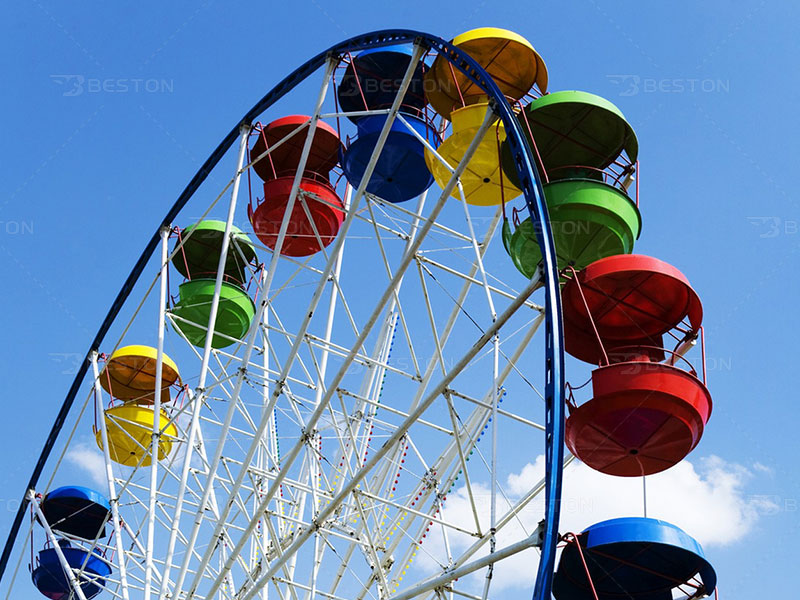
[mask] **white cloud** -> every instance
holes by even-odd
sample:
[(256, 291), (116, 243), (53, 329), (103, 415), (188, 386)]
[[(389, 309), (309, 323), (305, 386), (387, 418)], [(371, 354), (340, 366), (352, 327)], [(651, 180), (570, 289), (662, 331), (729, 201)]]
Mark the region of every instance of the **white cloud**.
[[(665, 520), (680, 527), (706, 547), (726, 545), (736, 542), (750, 531), (758, 518), (761, 508), (755, 498), (745, 494), (745, 484), (754, 476), (749, 469), (714, 456), (698, 460), (697, 466), (689, 461), (683, 461), (671, 469), (646, 478), (647, 516)], [(565, 496), (568, 500), (581, 499), (578, 510), (570, 511), (569, 503), (565, 508), (564, 525), (575, 530), (580, 530), (598, 521), (619, 516), (643, 516), (642, 478), (619, 478), (607, 476), (592, 470), (582, 464), (575, 464), (565, 479)]]
[(94, 445), (84, 442), (78, 442), (70, 447), (65, 456), (68, 462), (74, 465), (85, 472), (92, 479), (94, 483), (100, 486), (99, 490), (105, 490), (106, 482), (105, 465), (103, 455), (99, 449)]
[[(715, 456), (711, 456), (694, 462), (684, 461), (664, 472), (647, 477), (647, 516), (665, 520), (680, 527), (700, 542), (705, 549), (732, 544), (741, 539), (753, 529), (760, 515), (767, 514), (776, 509), (770, 497), (749, 495), (745, 486), (755, 476), (753, 471)], [(623, 478), (604, 475), (576, 461), (565, 471), (560, 532), (578, 532), (595, 523), (611, 518), (626, 516), (643, 516), (642, 478)], [(492, 586), (493, 593), (518, 588), (530, 589), (537, 566), (537, 550), (528, 550), (496, 565)], [(518, 541), (534, 530), (543, 513), (542, 501), (531, 503), (520, 515), (519, 521), (508, 526), (498, 534), (498, 548)], [(509, 475), (504, 487), (512, 502), (538, 483), (544, 471), (544, 458), (540, 455), (534, 462)], [(443, 519), (474, 530), (474, 517), (465, 486), (448, 495)], [(426, 573), (437, 571), (437, 559), (446, 563), (441, 531), (433, 526), (425, 546), (426, 552), (418, 552), (418, 568)], [(483, 530), (487, 528), (490, 498), (488, 487), (481, 485), (472, 485)], [(475, 541), (470, 536), (449, 534), (450, 549), (456, 558)], [(473, 592), (480, 590), (485, 574), (484, 569), (467, 579)], [(509, 506), (505, 501), (498, 501), (498, 514), (502, 515)]]
[(770, 476), (774, 476), (774, 470), (770, 467), (759, 462), (755, 462), (752, 466), (753, 470)]

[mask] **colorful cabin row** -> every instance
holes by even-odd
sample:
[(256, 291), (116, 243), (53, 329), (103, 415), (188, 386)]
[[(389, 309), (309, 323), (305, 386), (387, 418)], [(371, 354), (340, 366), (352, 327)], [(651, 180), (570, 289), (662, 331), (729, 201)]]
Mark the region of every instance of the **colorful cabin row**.
[[(333, 242), (344, 219), (344, 205), (330, 182), (330, 172), (339, 162), (341, 144), (337, 131), (322, 121), (317, 121), (307, 160), (288, 222), (285, 238), (280, 250), (281, 254), (294, 257), (312, 256)], [(310, 117), (301, 115), (291, 115), (255, 129), (256, 140), (250, 151), (251, 160), (256, 160), (252, 168), (264, 181), (263, 187), (264, 197), (248, 205), (248, 216), (257, 237), (270, 249), (276, 248), (285, 214), (292, 196), (293, 184), (305, 144)]]
[[(440, 140), (436, 130), (426, 111), (427, 103), (424, 92), (424, 63), (420, 60), (415, 67), (406, 92), (401, 102), (399, 115), (393, 122), (365, 189), (369, 193), (393, 203), (404, 202), (420, 195), (430, 187), (434, 180), (426, 165), (424, 141), (433, 148), (437, 148)], [(356, 113), (389, 109), (394, 102), (413, 55), (410, 47), (397, 45), (363, 51), (351, 59), (336, 94), (343, 111)], [(371, 115), (356, 114), (347, 117), (357, 125), (357, 136), (348, 143), (341, 156), (342, 168), (349, 182), (356, 188), (360, 186), (387, 118), (387, 114)]]
[[(140, 404), (153, 404), (155, 395), (156, 383), (157, 349), (152, 347), (140, 345), (131, 345), (116, 349), (107, 360), (99, 377), (100, 386), (113, 397), (122, 401)], [(169, 356), (163, 353), (161, 381), (161, 403), (170, 402), (170, 388), (175, 385), (180, 385), (180, 376), (177, 365)]]
[[(566, 349), (572, 356), (601, 366), (592, 372), (592, 398), (579, 406), (571, 404), (566, 426), (566, 442), (572, 453), (589, 466), (604, 473), (621, 476), (641, 476), (663, 471), (683, 459), (699, 442), (712, 409), (711, 395), (693, 368), (679, 353), (699, 335), (702, 318), (702, 308), (699, 298), (683, 274), (672, 266), (657, 259), (638, 255), (618, 255), (599, 260), (579, 272), (564, 285), (562, 297)], [(664, 349), (663, 336), (674, 330), (684, 337), (677, 353)]]
[[(439, 55), (426, 75), (425, 86), (428, 99), (435, 110), (452, 123), (452, 134), (444, 140), (439, 148), (438, 157), (428, 148), (425, 153), (426, 162), (438, 185), (444, 189), (451, 177), (451, 172), (462, 159), (485, 118), (488, 107), (488, 97), (477, 85)], [(539, 94), (546, 92), (548, 77), (544, 61), (527, 40), (513, 32), (496, 28), (479, 28), (460, 35), (452, 40), (452, 44), (472, 57), (491, 75), (509, 101), (516, 102), (532, 92), (535, 85)], [(462, 189), (453, 188), (452, 196), (472, 204), (486, 206), (498, 205), (517, 197), (522, 191), (505, 174), (501, 166), (501, 146), (506, 136), (502, 123), (496, 121), (487, 131), (461, 177)], [(447, 165), (442, 164), (440, 157), (446, 161)]]
[(716, 574), (698, 542), (675, 525), (655, 519), (629, 517), (609, 520), (591, 526), (576, 536), (568, 535), (553, 581), (553, 594), (556, 600), (617, 600), (623, 598), (631, 600), (672, 600), (674, 592), (682, 592), (681, 597), (701, 598), (714, 593), (716, 586)]
[[(636, 203), (626, 193), (633, 180), (638, 151), (638, 143), (632, 128), (617, 107), (599, 96), (579, 91), (562, 91), (543, 96), (533, 101), (519, 113), (518, 119), (531, 147), (545, 181), (543, 186), (560, 269), (570, 266), (580, 269), (597, 260), (611, 255), (631, 253), (641, 230), (641, 216)], [(511, 223), (506, 219), (503, 228), (503, 239), (505, 247), (517, 269), (528, 278), (532, 276), (541, 260), (535, 229), (529, 217), (521, 219), (515, 209)], [(519, 181), (508, 145), (503, 148), (503, 172), (512, 183), (518, 186)]]
[[(222, 250), (225, 228), (224, 221), (206, 220), (186, 228), (179, 234), (172, 260), (173, 265), (187, 280), (179, 286), (179, 298), (171, 312), (173, 325), (191, 344), (203, 348), (206, 342), (218, 267)], [(243, 286), (248, 276), (249, 269), (257, 258), (253, 242), (236, 227), (232, 227), (232, 236), (228, 247), (212, 341), (212, 348), (225, 348), (244, 338), (249, 330), (256, 311), (254, 303)]]
[[(78, 547), (74, 547), (66, 538), (58, 540), (59, 549), (73, 573), (78, 577), (78, 584), (87, 600), (95, 597), (103, 590), (107, 579), (112, 571), (99, 549), (91, 551)], [(38, 553), (36, 563), (32, 568), (32, 580), (37, 589), (46, 597), (52, 600), (65, 600), (76, 597), (72, 584), (60, 561), (57, 550), (53, 547), (47, 547)]]
[[(151, 464), (151, 444), (155, 413), (152, 407), (129, 404), (122, 404), (106, 409), (103, 415), (107, 432), (110, 460), (127, 467), (145, 467)], [(158, 461), (169, 457), (177, 437), (177, 428), (163, 408), (160, 412), (159, 425), (161, 432), (158, 444)], [(98, 429), (95, 436), (98, 447), (103, 450), (102, 430)]]

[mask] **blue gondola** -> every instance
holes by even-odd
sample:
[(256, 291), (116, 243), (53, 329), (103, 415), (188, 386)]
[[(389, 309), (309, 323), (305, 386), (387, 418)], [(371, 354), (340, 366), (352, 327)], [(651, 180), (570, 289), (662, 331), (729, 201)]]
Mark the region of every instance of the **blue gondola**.
[[(337, 95), (342, 111), (349, 112), (389, 108), (393, 103), (408, 66), (412, 53), (409, 47), (398, 45), (366, 50), (356, 55), (346, 69), (337, 91)], [(427, 104), (423, 90), (424, 64), (421, 60), (417, 66), (403, 100), (404, 113), (420, 114)], [(356, 122), (362, 117), (350, 116), (350, 120)]]
[[(680, 585), (684, 591), (691, 590), (688, 597), (701, 597), (713, 593), (716, 586), (716, 573), (704, 555), (700, 544), (675, 525), (663, 521), (646, 518), (618, 518), (595, 524), (577, 536), (598, 600), (672, 600), (672, 591)], [(594, 596), (576, 543), (568, 543), (562, 553), (553, 584), (553, 594), (557, 600), (592, 600)]]
[[(390, 202), (396, 203), (410, 200), (428, 189), (434, 181), (425, 161), (422, 139), (426, 140), (434, 147), (438, 147), (438, 134), (425, 114), (426, 101), (423, 88), (425, 63), (419, 61), (400, 106), (400, 117), (407, 122), (408, 127), (399, 118), (394, 121), (366, 189), (370, 193)], [(411, 49), (400, 46), (391, 46), (362, 52), (353, 58), (337, 91), (340, 107), (347, 112), (387, 109), (393, 104), (411, 59)], [(386, 121), (386, 114), (349, 116), (350, 120), (357, 124), (358, 135), (342, 153), (340, 162), (348, 180), (355, 188), (362, 182), (365, 170), (373, 153), (382, 128)]]
[(46, 494), (41, 503), (41, 510), (51, 528), (66, 534), (89, 540), (105, 537), (105, 525), (109, 519), (110, 505), (106, 497), (94, 490), (78, 486), (66, 486), (55, 489)]
[[(396, 203), (406, 201), (419, 195), (430, 187), (434, 180), (425, 162), (423, 145), (400, 120), (396, 119), (393, 123), (389, 134), (366, 189), (370, 193), (390, 202)], [(341, 164), (348, 180), (355, 188), (361, 183), (365, 170), (375, 148), (379, 136), (386, 119), (384, 115), (365, 117), (357, 122), (358, 136), (343, 153)], [(416, 132), (433, 146), (438, 148), (438, 135), (431, 125), (418, 118), (408, 115), (402, 116)]]
[[(111, 574), (111, 568), (101, 557), (98, 549), (91, 553), (82, 548), (74, 547), (66, 540), (59, 540), (59, 545), (70, 567), (81, 572), (79, 579), (80, 586), (83, 593), (88, 600), (96, 596), (103, 590), (106, 578)], [(67, 600), (74, 592), (68, 577), (61, 564), (55, 548), (46, 548), (38, 553), (37, 564), (32, 573), (33, 583), (42, 594), (51, 600)]]

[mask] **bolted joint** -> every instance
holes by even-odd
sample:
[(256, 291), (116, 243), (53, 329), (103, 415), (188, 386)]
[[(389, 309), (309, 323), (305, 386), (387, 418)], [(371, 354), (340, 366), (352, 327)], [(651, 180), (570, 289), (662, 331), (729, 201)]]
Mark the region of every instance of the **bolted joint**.
[(531, 536), (534, 538), (534, 546), (541, 549), (544, 543), (544, 537), (546, 529), (546, 520), (542, 518), (539, 522), (536, 529)]
[(422, 53), (429, 51), (432, 46), (428, 40), (420, 36), (413, 39), (413, 46), (418, 46), (422, 48), (424, 52)]
[(422, 481), (425, 485), (427, 489), (433, 489), (437, 487), (439, 482), (435, 475), (432, 469), (428, 469), (422, 477)]
[(301, 431), (301, 440), (306, 443), (310, 445), (315, 439), (318, 433), (319, 432), (315, 429), (308, 430), (304, 428)]

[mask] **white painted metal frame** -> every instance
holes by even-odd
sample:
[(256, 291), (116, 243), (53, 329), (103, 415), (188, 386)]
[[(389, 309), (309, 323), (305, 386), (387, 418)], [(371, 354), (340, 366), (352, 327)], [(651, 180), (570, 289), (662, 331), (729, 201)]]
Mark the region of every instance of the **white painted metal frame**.
[[(294, 600), (388, 598), (410, 599), (421, 595), (488, 599), (494, 563), (534, 545), (533, 536), (497, 549), (497, 532), (519, 521), (522, 511), (544, 487), (539, 485), (500, 515), (498, 500), (507, 498), (498, 479), (499, 439), (506, 423), (538, 433), (542, 428), (530, 415), (497, 406), (505, 385), (542, 322), (541, 308), (529, 298), (539, 285), (536, 277), (518, 292), (497, 282), (484, 260), (501, 218), (498, 209), (480, 241), (459, 180), (484, 135), (496, 122), (491, 109), (459, 165), (446, 165), (452, 176), (431, 207), (422, 196), (415, 208), (388, 204), (365, 190), (394, 120), (398, 119), (441, 161), (439, 154), (403, 119), (400, 103), (423, 48), (416, 47), (392, 108), (357, 113), (387, 117), (360, 186), (345, 190), (346, 218), (334, 243), (314, 259), (296, 260), (281, 255), (295, 201), (309, 214), (309, 201), (318, 199), (300, 187), (318, 120), (341, 115), (322, 111), (337, 57), (329, 58), (311, 119), (263, 154), (306, 130), (300, 162), (269, 265), (252, 277), (260, 298), (248, 336), (227, 349), (212, 349), (228, 247), (242, 254), (231, 234), (243, 174), (260, 156), (245, 160), (250, 128), (242, 127), (234, 177), (223, 189), (231, 194), (208, 324), (205, 348), (189, 350), (199, 363), (196, 383), (183, 409), (170, 408), (170, 422), (179, 426), (178, 451), (168, 460), (128, 472), (112, 465), (104, 419), (99, 420), (115, 539), (116, 597), (217, 598)], [(168, 230), (163, 231), (160, 264), (154, 425), (148, 451), (158, 456), (160, 391), (166, 323), (182, 321), (167, 311)], [(364, 256), (374, 270), (375, 301), (365, 313), (349, 280), (349, 269), (359, 269), (348, 233), (359, 227), (374, 239), (373, 256)], [(441, 571), (409, 585), (402, 577), (418, 552), (428, 552)], [(463, 484), (471, 515), (465, 522), (444, 509), (444, 497), (457, 480)], [(479, 596), (454, 587), (453, 580), (486, 568), (485, 586)], [(410, 390), (407, 402), (397, 403), (382, 397), (383, 382), (388, 378)], [(461, 195), (461, 223), (437, 221), (454, 191)], [(462, 389), (457, 378), (481, 360), (481, 391)], [(488, 481), (490, 490), (488, 529), (476, 495), (477, 482)], [(430, 529), (442, 537), (443, 554), (435, 557), (420, 541)], [(469, 343), (456, 324), (461, 315), (481, 321)], [(408, 352), (409, 365), (392, 362), (393, 340)], [(474, 536), (473, 545), (460, 553), (452, 543), (455, 536)], [(279, 307), (288, 297), (297, 298), (295, 319)], [(504, 350), (513, 338), (505, 328), (513, 318), (519, 331), (512, 350)], [(96, 356), (92, 358), (95, 391), (102, 399)], [(392, 494), (402, 472), (407, 497)], [(480, 452), (477, 439), (485, 429), (490, 448)], [(426, 436), (441, 440), (441, 447), (432, 454)], [(458, 360), (448, 364), (448, 353), (459, 344)], [(313, 285), (310, 296), (292, 289)], [(355, 385), (351, 369), (364, 370)], [(449, 297), (442, 315), (442, 290)], [(293, 432), (278, 431), (286, 422)], [(458, 291), (445, 288), (461, 281)], [(485, 547), (489, 554), (474, 558)]]

